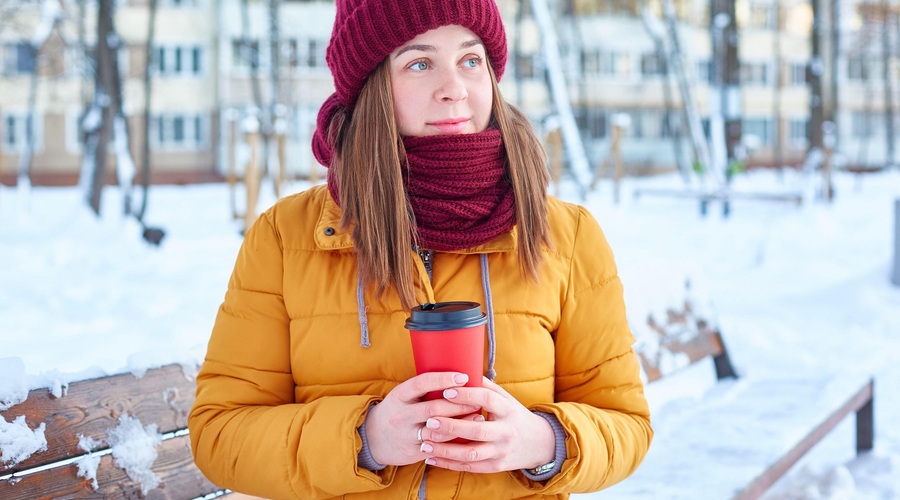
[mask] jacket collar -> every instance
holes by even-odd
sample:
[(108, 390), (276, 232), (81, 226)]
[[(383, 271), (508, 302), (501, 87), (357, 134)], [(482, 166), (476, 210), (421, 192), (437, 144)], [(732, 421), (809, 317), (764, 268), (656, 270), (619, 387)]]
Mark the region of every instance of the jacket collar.
[[(344, 250), (353, 248), (352, 233), (353, 227), (342, 229), (340, 226), (341, 210), (331, 197), (327, 190), (323, 190), (325, 199), (315, 229), (315, 240), (318, 247), (323, 250)], [(513, 226), (511, 230), (484, 244), (475, 247), (444, 253), (473, 254), (504, 252), (517, 252), (517, 228)]]

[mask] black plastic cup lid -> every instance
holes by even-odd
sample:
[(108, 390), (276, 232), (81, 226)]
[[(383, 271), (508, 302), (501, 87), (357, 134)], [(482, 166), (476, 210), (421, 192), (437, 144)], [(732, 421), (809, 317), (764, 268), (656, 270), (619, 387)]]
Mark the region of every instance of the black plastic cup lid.
[(406, 322), (405, 327), (410, 330), (423, 331), (435, 331), (460, 329), (484, 325), (487, 321), (486, 315), (482, 313), (480, 304), (475, 302), (441, 302), (437, 303), (427, 303), (411, 309), (411, 316)]

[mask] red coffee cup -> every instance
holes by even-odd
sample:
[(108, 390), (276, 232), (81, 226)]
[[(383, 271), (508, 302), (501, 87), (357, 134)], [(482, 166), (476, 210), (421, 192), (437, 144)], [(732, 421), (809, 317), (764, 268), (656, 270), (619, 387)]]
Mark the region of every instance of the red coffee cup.
[[(454, 371), (468, 374), (468, 381), (464, 386), (481, 387), (483, 372), (486, 316), (482, 313), (480, 304), (473, 302), (441, 302), (439, 303), (427, 303), (412, 309), (411, 314), (405, 325), (409, 331), (417, 374), (442, 371)], [(427, 394), (426, 399), (430, 400), (442, 397), (441, 391), (434, 391)]]

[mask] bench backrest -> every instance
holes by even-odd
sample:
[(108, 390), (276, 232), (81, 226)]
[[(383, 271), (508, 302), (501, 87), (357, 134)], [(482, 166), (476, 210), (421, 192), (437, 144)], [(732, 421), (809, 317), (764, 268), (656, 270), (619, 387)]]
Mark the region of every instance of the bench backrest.
[(648, 383), (653, 382), (709, 357), (713, 360), (718, 379), (737, 377), (721, 335), (718, 330), (710, 326), (706, 320), (695, 316), (690, 302), (686, 300), (681, 311), (667, 309), (665, 322), (658, 322), (651, 314), (646, 321), (652, 334), (635, 347)]
[[(0, 499), (21, 499), (94, 496), (109, 498), (192, 498), (223, 490), (209, 482), (194, 465), (187, 433), (187, 416), (195, 397), (194, 368), (186, 371), (179, 365), (169, 365), (161, 368), (148, 370), (141, 378), (125, 374), (72, 383), (64, 396), (56, 398), (46, 389), (32, 390), (25, 401), (0, 412), (0, 416), (10, 423), (23, 414), (30, 430), (45, 424), (46, 450), (35, 453), (19, 463), (0, 462)], [(124, 416), (138, 419), (143, 427), (155, 424), (163, 440), (155, 448), (158, 455), (151, 469), (160, 480), (157, 487), (143, 494), (140, 481), (132, 479), (116, 462), (109, 447), (110, 437)], [(80, 436), (88, 437), (98, 444), (92, 457), (100, 457), (96, 473), (97, 489), (86, 479), (78, 476), (78, 462), (90, 454), (79, 447)]]

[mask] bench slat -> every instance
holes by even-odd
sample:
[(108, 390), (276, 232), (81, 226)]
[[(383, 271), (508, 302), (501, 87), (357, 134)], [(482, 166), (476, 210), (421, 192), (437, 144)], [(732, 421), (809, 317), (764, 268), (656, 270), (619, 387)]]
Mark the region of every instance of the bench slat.
[(95, 492), (88, 481), (77, 476), (77, 464), (71, 464), (22, 476), (14, 485), (9, 481), (0, 481), (0, 498), (12, 500), (30, 500), (44, 498), (100, 498), (109, 499), (142, 498), (154, 500), (194, 498), (222, 490), (206, 479), (193, 463), (188, 436), (180, 436), (162, 442), (157, 448), (158, 456), (152, 467), (153, 472), (161, 478), (160, 486), (148, 492), (146, 496), (141, 495), (140, 484), (130, 479), (124, 470), (115, 465), (112, 455), (102, 456), (97, 471), (97, 477), (100, 489)]
[(15, 465), (0, 465), (0, 476), (84, 454), (84, 450), (78, 448), (78, 435), (84, 435), (105, 443), (108, 431), (116, 427), (120, 416), (126, 414), (137, 415), (144, 426), (154, 423), (158, 425), (158, 432), (162, 434), (185, 428), (187, 424), (187, 416), (195, 396), (195, 383), (185, 375), (181, 365), (168, 365), (161, 368), (148, 370), (140, 379), (131, 374), (125, 374), (72, 383), (66, 395), (56, 399), (47, 389), (31, 390), (26, 401), (0, 412), (0, 416), (9, 422), (21, 415), (25, 415), (29, 428), (35, 429), (42, 423), (46, 423), (47, 450), (37, 453)]
[(851, 396), (846, 403), (832, 413), (778, 461), (761, 474), (735, 496), (735, 500), (751, 500), (759, 498), (815, 445), (819, 442), (845, 418), (852, 412), (857, 412), (873, 401), (873, 381), (870, 380), (867, 384), (860, 388), (858, 392)]
[[(704, 329), (699, 331), (693, 336), (686, 340), (674, 339), (661, 339), (655, 358), (653, 359), (642, 351), (638, 351), (638, 355), (649, 383), (658, 380), (692, 364), (705, 359), (708, 356), (718, 359), (720, 357), (730, 366), (724, 344), (718, 332)], [(727, 376), (734, 376), (733, 369), (728, 374), (723, 374), (723, 369), (716, 365), (719, 378)], [(671, 357), (675, 365), (670, 367), (663, 361), (662, 356)]]
[(757, 498), (780, 477), (814, 444), (819, 441), (852, 412), (864, 409), (873, 397), (872, 377), (842, 374), (838, 376), (791, 377), (720, 382), (714, 391), (688, 404), (673, 405), (667, 418), (656, 424), (654, 441), (640, 469), (609, 492), (614, 495), (654, 498), (659, 494), (660, 485), (664, 485), (666, 497), (673, 500), (704, 498)]

